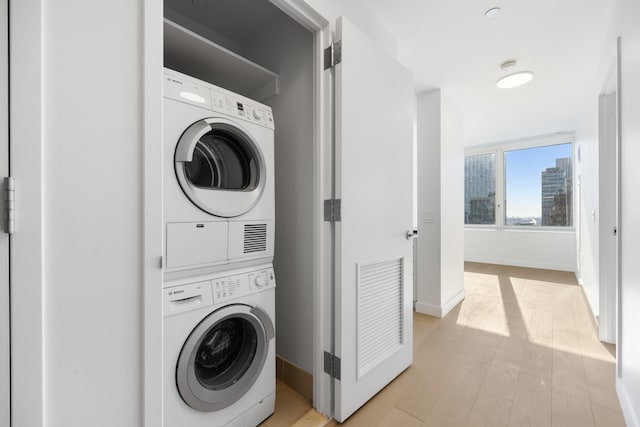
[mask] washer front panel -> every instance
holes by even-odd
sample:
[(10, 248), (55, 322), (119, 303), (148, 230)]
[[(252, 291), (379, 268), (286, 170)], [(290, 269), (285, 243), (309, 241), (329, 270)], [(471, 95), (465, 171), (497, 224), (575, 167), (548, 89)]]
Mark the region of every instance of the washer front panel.
[(253, 307), (242, 304), (232, 304), (216, 310), (199, 323), (187, 339), (179, 355), (176, 370), (176, 382), (180, 396), (189, 407), (202, 411), (215, 411), (228, 407), (237, 401), (249, 390), (261, 373), (269, 348), (269, 342), (273, 337), (273, 325), (269, 317), (259, 306)]

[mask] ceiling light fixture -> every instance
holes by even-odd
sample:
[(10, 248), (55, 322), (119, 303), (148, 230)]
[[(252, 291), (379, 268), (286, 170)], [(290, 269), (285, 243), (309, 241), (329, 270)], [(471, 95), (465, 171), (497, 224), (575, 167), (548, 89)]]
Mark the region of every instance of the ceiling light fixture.
[(490, 19), (495, 17), (500, 14), (501, 9), (498, 7), (493, 7), (485, 12), (485, 15), (484, 15), (486, 19)]
[(522, 71), (509, 74), (499, 79), (496, 83), (496, 87), (503, 89), (508, 89), (518, 87), (523, 85), (531, 81), (533, 77), (533, 72), (527, 71)]

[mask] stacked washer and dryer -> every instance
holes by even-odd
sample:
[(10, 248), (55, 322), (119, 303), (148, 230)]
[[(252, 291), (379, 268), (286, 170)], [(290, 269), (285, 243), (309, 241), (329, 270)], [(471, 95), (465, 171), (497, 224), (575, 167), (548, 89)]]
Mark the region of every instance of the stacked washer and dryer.
[(270, 107), (226, 90), (169, 69), (164, 70), (164, 152), (163, 213), (166, 232), (163, 281), (164, 417), (164, 427), (255, 426), (273, 413), (275, 401), (275, 279), (272, 265), (274, 250), (274, 121)]

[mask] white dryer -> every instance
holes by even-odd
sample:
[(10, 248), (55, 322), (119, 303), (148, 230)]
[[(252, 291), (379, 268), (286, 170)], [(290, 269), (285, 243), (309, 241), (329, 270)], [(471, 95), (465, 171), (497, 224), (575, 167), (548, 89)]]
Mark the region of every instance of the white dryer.
[(274, 121), (270, 107), (200, 80), (165, 68), (164, 77), (164, 151), (163, 214), (166, 234), (163, 264), (166, 279), (245, 266), (272, 262), (274, 247)]
[(164, 291), (164, 386), (163, 418), (165, 427), (256, 426), (273, 413), (275, 402), (275, 340), (274, 336), (275, 302), (275, 281), (271, 264), (259, 268), (234, 270), (232, 275), (219, 274), (214, 276), (170, 281)]

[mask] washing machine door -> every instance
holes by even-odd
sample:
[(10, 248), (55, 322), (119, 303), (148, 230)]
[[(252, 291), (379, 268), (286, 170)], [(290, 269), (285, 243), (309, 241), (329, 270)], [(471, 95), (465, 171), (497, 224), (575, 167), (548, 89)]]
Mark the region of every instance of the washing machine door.
[(258, 306), (254, 307), (239, 304), (235, 304), (217, 310), (204, 319), (191, 333), (185, 343), (178, 358), (176, 373), (176, 383), (180, 394), (185, 403), (194, 409), (202, 411), (216, 411), (231, 405), (241, 398), (251, 387), (259, 376), (265, 363), (269, 348), (269, 342), (274, 336), (273, 324), (266, 312)]
[(252, 209), (258, 202), (263, 192), (266, 180), (266, 168), (263, 154), (255, 139), (239, 124), (223, 118), (207, 118), (194, 123), (182, 134), (175, 151), (175, 171), (180, 186), (190, 201), (205, 212), (221, 217), (233, 217), (241, 215)]

